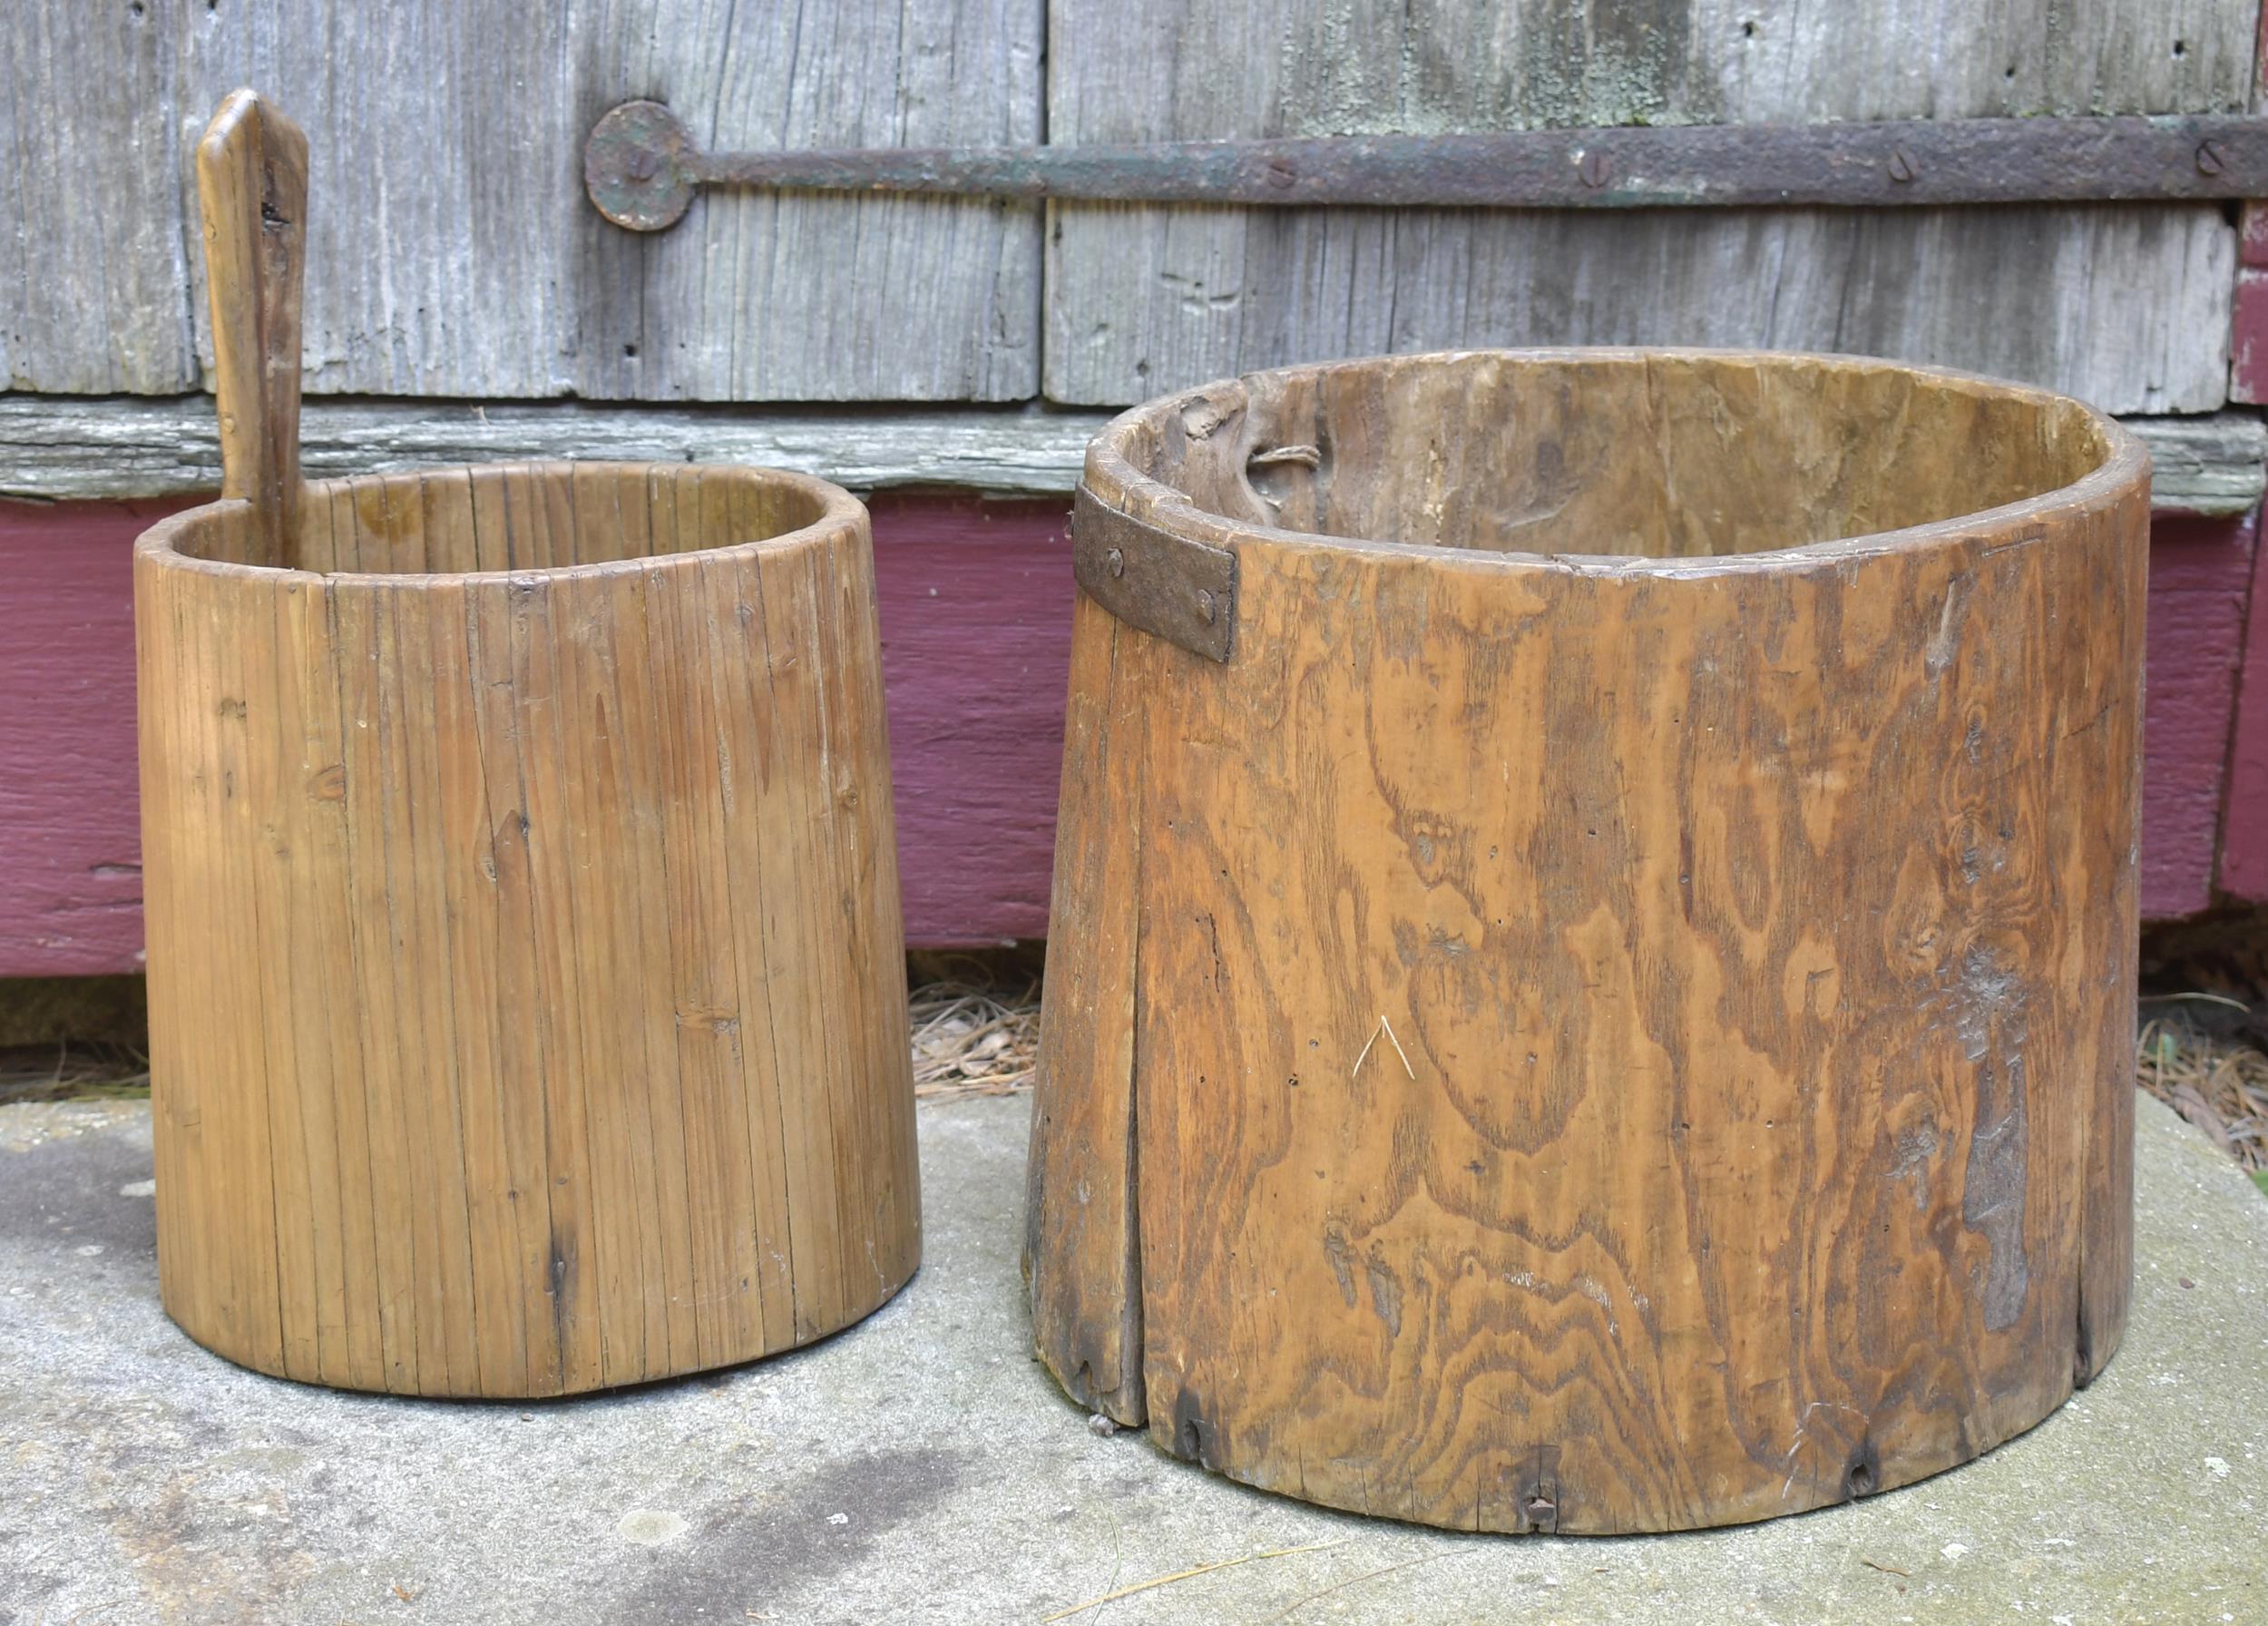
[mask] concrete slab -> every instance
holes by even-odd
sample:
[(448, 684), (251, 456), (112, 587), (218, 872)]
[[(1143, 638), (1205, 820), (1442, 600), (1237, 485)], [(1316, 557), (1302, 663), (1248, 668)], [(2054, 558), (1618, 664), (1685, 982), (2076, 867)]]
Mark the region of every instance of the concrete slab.
[(811, 1350), (731, 1372), (596, 1398), (533, 1406), (412, 1402), (338, 1395), (244, 1373), (191, 1345), (156, 1303), (147, 1107), (117, 1103), (0, 1108), (0, 1623), (322, 1622), (1039, 1621), (1132, 1583), (1241, 1559), (1078, 1614), (1081, 1622), (1595, 1621), (2262, 1622), (2268, 1602), (2268, 1206), (2230, 1162), (2154, 1102), (2140, 1102), (2138, 1290), (2126, 1345), (2099, 1384), (2031, 1434), (1961, 1471), (1855, 1505), (1744, 1529), (1677, 1537), (1589, 1541), (1452, 1536), (1323, 1512), (1249, 1491), (1162, 1455), (1138, 1435), (1099, 1437), (1028, 1358), (1017, 1260), (1026, 1104), (1012, 1098), (923, 1109), (929, 1261), (910, 1288), (865, 1324)]

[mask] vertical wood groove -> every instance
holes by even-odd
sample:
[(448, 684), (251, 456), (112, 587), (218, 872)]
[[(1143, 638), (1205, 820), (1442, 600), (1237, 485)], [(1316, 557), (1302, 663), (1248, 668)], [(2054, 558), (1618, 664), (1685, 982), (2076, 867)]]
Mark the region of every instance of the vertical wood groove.
[[(755, 1037), (743, 1036), (742, 1066), (757, 1090), (748, 1120), (751, 1168), (760, 1170), (758, 1202), (760, 1259), (766, 1324), (786, 1335), (798, 1325), (794, 1208), (787, 1168), (792, 1152), (785, 1105), (777, 1082), (783, 1076), (765, 938), (763, 901), (769, 894), (763, 834), (756, 815), (767, 767), (758, 739), (769, 696), (756, 686), (763, 620), (760, 575), (750, 572), (730, 580), (716, 564), (703, 563), (714, 601), (730, 611), (729, 625), (711, 623), (711, 691), (725, 725), (717, 737), (721, 784), (741, 799), (727, 808), (728, 828), (736, 834), (725, 854), (743, 1020), (761, 1024)], [(768, 1115), (770, 1133), (759, 1132), (759, 1118)]]
[(200, 1341), (260, 1370), (339, 1386), (433, 1395), (545, 1395), (631, 1383), (755, 1357), (838, 1329), (890, 1297), (919, 1258), (894, 864), (880, 862), (889, 804), (865, 513), (817, 481), (733, 469), (584, 464), (443, 471), (309, 487), (293, 571), (242, 565), (246, 505), (230, 501), (164, 522), (137, 547), (164, 1300)]

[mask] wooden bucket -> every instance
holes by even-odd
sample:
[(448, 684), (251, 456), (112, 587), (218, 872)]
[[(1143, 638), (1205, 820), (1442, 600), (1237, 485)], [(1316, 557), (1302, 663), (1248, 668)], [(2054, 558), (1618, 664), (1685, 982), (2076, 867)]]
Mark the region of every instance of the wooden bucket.
[(1409, 357), (1269, 372), (1149, 404), (1117, 419), (1090, 447), (1073, 534), (1080, 582), (1025, 1255), (1039, 1355), (1074, 1397), (1242, 1482), (1336, 1506), (1458, 1528), (1639, 1533), (1755, 1520), (1898, 1486), (1965, 1460), (2038, 1422), (2109, 1359), (2127, 1309), (2146, 454), (2115, 422), (2040, 390), (1862, 359), (1724, 353), (1568, 350)]
[(296, 460), (298, 240), (304, 202), (305, 138), (239, 92), (200, 147), (228, 479), (225, 498), (148, 531), (134, 560), (161, 1285), (166, 1309), (198, 1342), (258, 1370), (350, 1388), (512, 1397), (589, 1390), (747, 1360), (836, 1331), (885, 1302), (916, 1268), (920, 1232), (891, 793), (866, 513), (842, 490), (805, 476), (745, 468), (594, 464), (459, 468), (300, 485)]

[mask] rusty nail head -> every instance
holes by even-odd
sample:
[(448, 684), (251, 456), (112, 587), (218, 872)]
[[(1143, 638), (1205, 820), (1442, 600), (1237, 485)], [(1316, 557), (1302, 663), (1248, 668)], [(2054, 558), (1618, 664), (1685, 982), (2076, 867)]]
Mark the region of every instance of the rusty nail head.
[(1552, 1520), (1556, 1514), (1556, 1503), (1540, 1494), (1528, 1498), (1522, 1508), (1531, 1524), (1542, 1524)]
[(1110, 548), (1106, 554), (1106, 563), (1110, 575), (1115, 578), (1122, 577), (1125, 570), (1125, 562), (1122, 551), (1117, 548)]
[(1604, 187), (1610, 176), (1610, 167), (1606, 155), (1595, 150), (1583, 152), (1579, 163), (1579, 176), (1586, 187), (1595, 190)]
[(2219, 175), (2225, 168), (2225, 157), (2217, 142), (2209, 139), (2200, 143), (2195, 150), (2195, 157), (2196, 168), (2203, 173), (2209, 175)]
[(591, 203), (609, 220), (628, 230), (644, 231), (663, 230), (685, 214), (699, 180), (694, 170), (698, 153), (684, 125), (663, 104), (649, 102), (629, 102), (610, 110), (592, 129), (584, 152), (584, 181)]
[(1208, 590), (1200, 590), (1198, 595), (1198, 610), (1204, 621), (1208, 624), (1212, 624), (1217, 620), (1217, 605), (1214, 594)]
[(1889, 175), (1893, 181), (1901, 183), (1911, 182), (1915, 177), (1917, 171), (1911, 155), (1901, 147), (1893, 151), (1887, 167)]

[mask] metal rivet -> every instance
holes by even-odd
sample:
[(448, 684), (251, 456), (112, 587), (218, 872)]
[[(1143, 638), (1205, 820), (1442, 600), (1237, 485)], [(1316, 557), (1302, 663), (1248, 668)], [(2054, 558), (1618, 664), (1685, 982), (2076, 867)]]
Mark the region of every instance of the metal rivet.
[(1106, 555), (1106, 564), (1110, 575), (1114, 578), (1123, 577), (1125, 568), (1125, 560), (1121, 550), (1115, 548), (1109, 550)]
[(1214, 623), (1217, 617), (1217, 608), (1214, 594), (1208, 590), (1200, 590), (1198, 596), (1198, 609), (1203, 620), (1208, 624)]
[(1894, 150), (1887, 166), (1889, 177), (1895, 182), (1905, 183), (1912, 181), (1917, 174), (1917, 168), (1910, 154), (1903, 148)]
[(2207, 175), (2220, 175), (2226, 167), (2225, 156), (2217, 141), (2207, 140), (2195, 148), (2195, 162), (2199, 171)]

